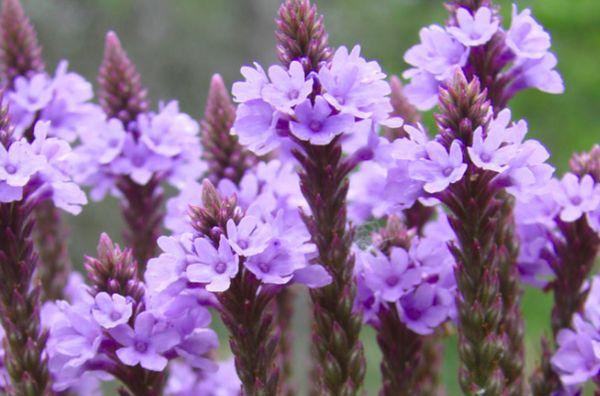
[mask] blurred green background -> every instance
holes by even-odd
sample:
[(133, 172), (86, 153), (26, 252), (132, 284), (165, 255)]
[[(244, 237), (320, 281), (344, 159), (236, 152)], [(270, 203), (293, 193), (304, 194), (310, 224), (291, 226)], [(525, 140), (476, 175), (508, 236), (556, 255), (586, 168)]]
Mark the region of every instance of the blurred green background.
[[(101, 58), (105, 31), (115, 30), (138, 67), (155, 103), (160, 99), (178, 98), (183, 109), (198, 118), (202, 113), (208, 82), (213, 73), (221, 73), (228, 84), (238, 79), (240, 66), (256, 60), (266, 66), (275, 61), (273, 22), (280, 0), (22, 0), (38, 31), (48, 68), (53, 70), (58, 60), (67, 58), (73, 69), (94, 81)], [(527, 117), (532, 136), (542, 140), (552, 152), (552, 161), (562, 173), (572, 152), (586, 149), (599, 140), (600, 130), (600, 0), (524, 0), (518, 2), (520, 8), (532, 7), (535, 15), (553, 35), (553, 47), (559, 58), (559, 68), (565, 80), (566, 93), (558, 97), (531, 90), (520, 94), (511, 104), (516, 117)], [(424, 25), (443, 22), (446, 16), (441, 0), (320, 0), (318, 4), (325, 20), (332, 45), (361, 43), (365, 57), (378, 59), (389, 73), (400, 74), (404, 69), (403, 52), (418, 40), (418, 30)], [(111, 199), (86, 206), (82, 215), (71, 219), (71, 252), (74, 263), (80, 264), (83, 254), (93, 254), (99, 232), (106, 231), (119, 240), (121, 223), (117, 204)], [(538, 291), (526, 290), (524, 308), (527, 325), (528, 362), (530, 367), (537, 357), (539, 338), (547, 329), (550, 299)], [(455, 339), (451, 338), (446, 348), (443, 376), (449, 395), (458, 395)], [(368, 360), (367, 392), (374, 396), (378, 388), (378, 354), (371, 331), (365, 331)], [(303, 358), (300, 366), (306, 371), (307, 325), (299, 312), (296, 348)], [(496, 1), (506, 18), (510, 13), (510, 1)]]

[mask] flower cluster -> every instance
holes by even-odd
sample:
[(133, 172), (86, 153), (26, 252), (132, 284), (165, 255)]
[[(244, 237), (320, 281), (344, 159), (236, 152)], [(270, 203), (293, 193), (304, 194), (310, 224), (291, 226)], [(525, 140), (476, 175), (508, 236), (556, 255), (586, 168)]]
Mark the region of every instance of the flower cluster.
[(511, 26), (506, 30), (500, 26), (500, 17), (495, 9), (483, 6), (473, 11), (460, 6), (447, 26), (431, 25), (420, 30), (420, 43), (409, 49), (404, 56), (405, 61), (413, 67), (404, 72), (404, 77), (411, 80), (405, 90), (405, 94), (414, 105), (421, 110), (432, 109), (438, 103), (438, 88), (452, 77), (458, 67), (466, 73), (472, 68), (471, 57), (481, 53), (486, 46), (493, 47), (498, 52), (494, 59), (502, 71), (498, 79), (502, 81), (506, 88), (506, 96), (511, 97), (518, 91), (528, 88), (534, 88), (551, 93), (562, 93), (564, 88), (561, 76), (555, 69), (557, 62), (555, 55), (549, 51), (551, 44), (550, 36), (538, 22), (533, 18), (528, 8), (519, 12), (516, 5), (513, 5)]
[(233, 85), (234, 100), (239, 103), (234, 129), (241, 143), (258, 155), (263, 155), (279, 147), (289, 149), (293, 142), (286, 138), (291, 136), (297, 142), (308, 142), (314, 145), (327, 145), (340, 135), (347, 151), (352, 152), (362, 147), (373, 145), (377, 140), (375, 132), (378, 125), (401, 126), (401, 119), (388, 118), (392, 109), (388, 96), (391, 90), (378, 63), (366, 60), (360, 56), (360, 47), (356, 46), (350, 53), (346, 47), (340, 47), (335, 53), (331, 61), (322, 64), (317, 72), (306, 73), (301, 63), (296, 61), (291, 62), (288, 68), (276, 65), (270, 67), (267, 74), (258, 63), (253, 67), (243, 67), (241, 71), (246, 80)]
[(67, 61), (61, 61), (53, 78), (45, 73), (38, 73), (29, 77), (21, 76), (16, 77), (13, 88), (5, 93), (9, 108), (10, 117), (15, 126), (15, 133), (17, 137), (23, 136), (38, 121), (45, 121), (49, 123), (48, 136), (59, 138), (71, 143), (88, 131), (89, 125), (102, 116), (101, 108), (90, 102), (93, 97), (92, 85), (78, 74), (68, 71), (68, 65)]
[(600, 184), (594, 181), (591, 175), (587, 174), (580, 177), (568, 171), (560, 180), (553, 178), (534, 194), (516, 194), (515, 217), (520, 244), (520, 252), (518, 262), (523, 281), (540, 287), (545, 286), (554, 274), (552, 266), (556, 259), (553, 241), (561, 239), (558, 223), (566, 224), (575, 222), (582, 218), (586, 218), (587, 224), (599, 235), (598, 221), (600, 210)]
[(86, 195), (73, 180), (74, 155), (69, 144), (65, 141), (56, 137), (47, 137), (52, 126), (46, 121), (38, 121), (34, 128), (34, 139), (30, 144), (25, 137), (9, 142), (8, 146), (0, 145), (0, 202), (8, 202), (19, 201), (26, 195), (28, 200), (40, 200), (51, 199), (57, 207), (74, 214), (78, 214), (81, 210), (81, 206), (87, 203)]
[(78, 182), (91, 187), (91, 197), (98, 201), (108, 192), (118, 195), (116, 185), (120, 177), (127, 176), (138, 185), (146, 185), (154, 176), (159, 180), (165, 180), (175, 186), (181, 187), (204, 172), (205, 166), (199, 158), (201, 153), (198, 134), (199, 126), (189, 115), (180, 112), (177, 101), (172, 101), (162, 105), (157, 113), (151, 112), (140, 114), (135, 122), (130, 123), (126, 128), (118, 118), (100, 119), (89, 126), (89, 133), (82, 135), (80, 145), (76, 148), (77, 158)]
[(590, 379), (600, 382), (599, 374), (600, 370), (600, 276), (596, 275), (591, 282), (588, 297), (582, 314), (576, 314), (573, 319), (572, 328), (564, 329), (560, 331), (557, 337), (558, 349), (551, 360), (552, 365), (569, 394), (580, 394), (582, 385)]
[(438, 233), (434, 232), (445, 224), (446, 218), (442, 215), (439, 219), (429, 225), (429, 229), (423, 237), (414, 237), (410, 242), (410, 246), (407, 250), (402, 247), (392, 246), (388, 255), (376, 248), (357, 252), (357, 265), (355, 269), (358, 292), (354, 309), (361, 310), (365, 322), (377, 325), (377, 314), (382, 310), (397, 310), (401, 321), (407, 328), (420, 335), (431, 334), (439, 326), (448, 320), (454, 320), (456, 315), (455, 299), (456, 285), (454, 277), (454, 260), (447, 247), (451, 232)]
[(268, 204), (275, 204), (268, 198), (273, 198), (272, 191), (266, 191), (264, 195), (260, 193), (246, 210), (238, 209), (243, 215), (237, 223), (233, 218), (227, 221), (225, 233), (214, 231), (220, 233), (218, 246), (213, 246), (208, 236), (192, 231), (169, 237), (165, 236), (159, 238), (158, 243), (163, 252), (160, 256), (149, 261), (146, 278), (150, 292), (162, 295), (176, 295), (186, 288), (192, 290), (202, 288), (210, 292), (222, 292), (228, 289), (231, 281), (238, 273), (242, 265), (264, 284), (282, 285), (292, 281), (305, 284), (310, 287), (319, 287), (329, 283), (331, 279), (322, 266), (308, 263), (315, 250), (306, 229), (299, 218), (287, 217), (282, 209), (271, 212), (267, 211)]
[[(298, 208), (307, 206), (300, 192), (298, 177), (292, 163), (274, 159), (267, 162), (260, 162), (253, 168), (247, 170), (237, 186), (229, 179), (225, 178), (219, 181), (217, 189), (222, 196), (229, 196), (236, 195), (238, 205), (244, 210), (262, 219), (267, 220), (276, 216), (280, 210), (283, 217), (288, 224), (294, 222), (301, 226)], [(189, 211), (190, 205), (201, 206), (202, 185), (196, 182), (188, 182), (178, 195), (168, 200), (166, 206), (165, 226), (176, 234), (193, 231), (193, 229), (189, 221)]]
[(506, 109), (499, 112), (495, 118), (492, 113), (488, 114), (485, 126), (480, 126), (474, 131), (471, 144), (465, 148), (461, 139), (455, 139), (446, 145), (444, 133), (430, 140), (421, 126), (404, 126), (409, 137), (397, 139), (390, 143), (380, 144), (376, 158), (387, 168), (386, 185), (382, 190), (394, 200), (388, 204), (391, 211), (408, 208), (418, 200), (425, 204), (432, 204), (437, 194), (441, 193), (450, 185), (462, 179), (469, 164), (483, 172), (490, 172), (495, 175), (492, 182), (497, 186), (506, 188), (513, 194), (527, 195), (535, 193), (549, 182), (554, 169), (544, 162), (549, 158), (549, 152), (536, 140), (524, 138), (527, 133), (527, 125), (524, 119), (512, 124), (510, 110)]
[[(101, 291), (96, 294), (80, 280), (74, 279), (78, 293), (71, 296), (71, 302), (61, 301), (45, 303), (42, 314), (42, 321), (51, 333), (46, 348), (49, 358), (49, 369), (53, 376), (53, 388), (58, 391), (69, 389), (80, 383), (80, 378), (90, 377), (96, 380), (106, 380), (115, 377), (123, 380), (124, 374), (120, 366), (131, 367), (139, 366), (152, 372), (162, 372), (170, 361), (177, 358), (199, 371), (213, 372), (217, 369), (208, 354), (219, 345), (216, 333), (208, 327), (212, 318), (201, 295), (191, 293), (166, 301), (135, 296)], [(134, 290), (143, 290), (143, 285), (137, 285)]]

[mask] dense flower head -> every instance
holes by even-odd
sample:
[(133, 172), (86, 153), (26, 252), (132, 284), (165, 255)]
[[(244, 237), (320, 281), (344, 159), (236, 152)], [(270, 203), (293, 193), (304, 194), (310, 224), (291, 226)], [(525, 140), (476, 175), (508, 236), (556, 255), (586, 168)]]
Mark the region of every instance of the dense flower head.
[(274, 217), (262, 218), (249, 214), (251, 207), (237, 223), (233, 218), (228, 220), (224, 232), (220, 234), (218, 245), (213, 245), (209, 235), (202, 235), (197, 232), (187, 232), (174, 236), (159, 238), (158, 243), (163, 252), (159, 257), (150, 260), (146, 274), (149, 291), (154, 294), (175, 295), (187, 287), (202, 288), (210, 292), (222, 292), (228, 289), (231, 281), (243, 266), (255, 275), (264, 284), (279, 285), (294, 281), (305, 284), (310, 287), (319, 287), (329, 283), (330, 277), (320, 265), (309, 264), (309, 260), (315, 249), (305, 228), (299, 219), (290, 222), (280, 209)]
[(92, 187), (91, 193), (92, 199), (99, 200), (108, 192), (119, 195), (116, 188), (118, 180), (126, 176), (138, 185), (143, 186), (149, 183), (151, 179), (165, 180), (172, 185), (180, 187), (201, 175), (207, 166), (200, 160), (201, 151), (198, 134), (200, 126), (188, 115), (181, 112), (176, 101), (161, 104), (158, 113), (150, 112), (139, 114), (135, 122), (130, 123), (126, 127), (118, 118), (100, 119), (88, 126), (87, 132), (81, 136), (81, 144), (76, 148), (77, 160), (78, 182)]
[(433, 25), (423, 28), (420, 33), (420, 43), (410, 48), (405, 54), (405, 61), (412, 67), (403, 74), (410, 81), (405, 90), (406, 97), (420, 110), (432, 109), (437, 103), (438, 88), (446, 83), (453, 75), (456, 69), (470, 70), (471, 57), (476, 56), (487, 46), (491, 48), (499, 47), (499, 53), (491, 61), (499, 62), (498, 67), (501, 71), (498, 80), (503, 82), (506, 89), (505, 96), (509, 98), (519, 91), (528, 88), (535, 88), (548, 93), (562, 93), (564, 89), (562, 78), (555, 69), (557, 62), (556, 57), (550, 51), (551, 41), (550, 36), (531, 14), (531, 10), (526, 9), (519, 12), (514, 4), (510, 28), (504, 29), (501, 25), (501, 17), (495, 9), (483, 6), (473, 10), (463, 7), (457, 7), (447, 26)]
[(74, 172), (74, 155), (69, 144), (62, 139), (55, 137), (48, 137), (50, 123), (46, 121), (38, 121), (34, 128), (34, 139), (29, 143), (25, 137), (14, 140), (7, 146), (0, 144), (0, 202), (10, 202), (22, 200), (26, 194), (28, 200), (40, 200), (51, 199), (56, 206), (73, 214), (78, 214), (81, 210), (81, 206), (87, 203), (86, 195), (73, 180)]
[[(279, 211), (283, 211), (283, 217), (291, 222), (299, 220), (298, 207), (307, 207), (300, 190), (298, 177), (292, 163), (282, 161), (274, 159), (267, 162), (260, 162), (254, 167), (247, 170), (237, 185), (228, 179), (223, 179), (217, 184), (217, 189), (221, 195), (226, 196), (236, 195), (238, 205), (252, 215), (264, 219), (275, 217)], [(195, 182), (189, 182), (181, 189), (178, 195), (167, 201), (167, 212), (165, 218), (165, 226), (176, 234), (193, 231), (189, 220), (189, 205), (201, 206), (202, 185)]]
[(587, 300), (582, 314), (575, 314), (571, 328), (561, 330), (557, 336), (558, 348), (551, 360), (552, 365), (566, 389), (574, 394), (583, 387), (586, 382), (592, 379), (597, 380), (600, 370), (600, 277), (596, 275), (590, 283)]
[(550, 266), (555, 259), (556, 253), (553, 246), (553, 241), (562, 241), (559, 223), (573, 223), (585, 217), (586, 223), (595, 233), (600, 234), (598, 227), (598, 213), (600, 206), (600, 185), (588, 174), (580, 176), (568, 172), (560, 179), (552, 178), (542, 187), (535, 189), (533, 193), (519, 192), (515, 195), (515, 218), (520, 246), (518, 264), (523, 280), (535, 286), (545, 286), (554, 274)]
[(49, 122), (48, 134), (51, 137), (56, 137), (71, 143), (89, 130), (89, 124), (102, 117), (101, 109), (91, 102), (93, 95), (92, 85), (81, 76), (68, 70), (68, 65), (67, 61), (61, 61), (58, 66), (54, 76), (50, 76), (43, 72), (32, 75), (28, 77), (20, 76), (15, 79), (12, 89), (4, 93), (8, 103), (11, 120), (15, 126), (15, 133), (17, 137), (23, 136), (38, 120)]
[[(423, 335), (430, 334), (443, 323), (455, 317), (455, 292), (456, 286), (453, 273), (454, 261), (446, 245), (445, 240), (441, 240), (434, 232), (421, 237), (416, 237), (411, 240), (409, 250), (399, 247), (391, 247), (388, 255), (372, 247), (363, 251), (357, 250), (357, 265), (355, 271), (358, 289), (355, 305), (355, 309), (362, 312), (365, 322), (377, 325), (377, 313), (384, 309), (396, 309), (402, 322), (413, 332)], [(451, 238), (450, 233), (443, 238)]]
[[(527, 123), (523, 120), (511, 123), (511, 112), (506, 109), (501, 111), (495, 116), (490, 112), (484, 125), (477, 128), (470, 138), (455, 138), (448, 143), (443, 133), (430, 140), (421, 126), (405, 126), (409, 136), (397, 139), (392, 142), (382, 141), (377, 148), (375, 159), (386, 171), (385, 176), (381, 170), (378, 179), (385, 179), (385, 184), (378, 189), (384, 192), (381, 197), (388, 200), (387, 205), (382, 205), (391, 213), (410, 207), (418, 200), (427, 205), (433, 204), (432, 198), (463, 178), (469, 166), (482, 172), (491, 172), (493, 176), (493, 185), (506, 188), (511, 194), (524, 196), (535, 194), (539, 190), (545, 188), (550, 181), (554, 168), (545, 162), (549, 157), (549, 153), (537, 140), (525, 139), (527, 132)], [(470, 140), (466, 148), (464, 144)]]
[(340, 47), (330, 61), (322, 63), (318, 70), (307, 73), (299, 62), (293, 61), (286, 67), (275, 65), (270, 67), (267, 72), (257, 63), (254, 68), (246, 66), (240, 70), (246, 81), (234, 83), (232, 90), (234, 100), (240, 103), (233, 129), (242, 144), (258, 155), (263, 155), (277, 148), (288, 149), (296, 142), (304, 141), (314, 145), (327, 145), (340, 135), (342, 142), (347, 142), (346, 151), (371, 145), (378, 125), (400, 126), (402, 120), (388, 117), (392, 109), (389, 98), (391, 90), (379, 65), (373, 61), (368, 61), (360, 56), (360, 47), (356, 46), (349, 52), (346, 47)]
[(82, 376), (91, 376), (97, 380), (111, 379), (119, 371), (118, 366), (130, 367), (138, 366), (151, 371), (163, 371), (170, 360), (177, 358), (198, 370), (214, 371), (215, 367), (209, 356), (210, 351), (217, 347), (217, 335), (207, 327), (210, 322), (210, 313), (200, 299), (184, 298), (166, 304), (161, 301), (148, 301), (133, 311), (133, 297), (101, 292), (92, 297), (89, 287), (79, 282), (77, 288), (86, 292), (74, 295), (71, 302), (61, 301), (45, 303), (42, 312), (42, 322), (50, 331), (47, 349), (50, 371), (54, 378), (53, 387), (57, 392), (69, 389), (78, 384)]

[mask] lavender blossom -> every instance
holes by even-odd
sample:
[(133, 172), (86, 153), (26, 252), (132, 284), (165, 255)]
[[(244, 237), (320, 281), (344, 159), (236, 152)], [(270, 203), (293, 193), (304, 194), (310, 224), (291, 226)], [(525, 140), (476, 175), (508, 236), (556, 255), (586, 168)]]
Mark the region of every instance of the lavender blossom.
[(95, 297), (95, 308), (92, 308), (91, 312), (94, 319), (102, 328), (111, 329), (115, 327), (128, 322), (132, 314), (132, 302), (127, 300), (126, 298), (118, 294), (114, 294), (111, 296), (105, 292), (100, 292)]
[[(31, 176), (28, 169), (17, 178), (11, 178), (10, 182), (21, 186), (11, 186), (6, 179), (0, 179), (0, 184), (7, 186), (1, 189), (0, 213), (0, 323), (5, 332), (10, 335), (3, 340), (4, 350), (3, 361), (8, 373), (11, 391), (22, 394), (44, 394), (50, 392), (50, 381), (48, 367), (48, 360), (44, 352), (48, 334), (40, 325), (40, 288), (34, 283), (34, 274), (39, 260), (34, 250), (31, 233), (33, 227), (32, 210), (38, 201), (34, 196), (36, 187), (28, 180)], [(14, 175), (18, 169), (16, 165), (29, 158), (35, 161), (35, 154), (25, 141), (21, 140), (14, 142), (12, 135), (12, 130), (6, 110), (0, 100), (0, 144), (5, 155), (6, 162), (2, 165), (6, 175)], [(18, 159), (10, 156), (11, 152), (26, 156)], [(17, 150), (11, 149), (15, 143)]]
[(145, 90), (142, 85), (137, 70), (121, 46), (116, 34), (108, 32), (104, 57), (99, 73), (100, 103), (107, 118), (97, 123), (94, 132), (82, 137), (82, 145), (77, 149), (79, 181), (92, 187), (92, 199), (101, 199), (107, 191), (121, 199), (123, 215), (127, 224), (126, 239), (134, 250), (137, 259), (143, 269), (156, 250), (156, 242), (163, 219), (162, 206), (162, 184), (166, 182), (177, 187), (182, 187), (203, 173), (206, 168), (200, 159), (201, 153), (198, 136), (199, 126), (192, 118), (181, 112), (176, 101), (161, 104), (157, 113), (150, 112)]
[(210, 322), (210, 315), (201, 297), (189, 294), (166, 300), (145, 293), (146, 286), (137, 279), (137, 267), (130, 250), (122, 250), (103, 234), (98, 249), (98, 258), (87, 258), (86, 267), (92, 286), (78, 285), (85, 292), (79, 294), (69, 303), (62, 301), (46, 304), (44, 308), (44, 324), (51, 330), (48, 344), (49, 366), (55, 380), (53, 388), (57, 391), (71, 389), (78, 383), (81, 376), (96, 375), (99, 380), (117, 378), (124, 387), (121, 392), (125, 394), (140, 394), (157, 395), (162, 393), (166, 378), (163, 373), (169, 361), (177, 358), (192, 366), (200, 373), (213, 371), (214, 366), (208, 355), (217, 345), (216, 333), (206, 328)]
[[(451, 212), (450, 222), (458, 240), (450, 245), (457, 264), (455, 272), (459, 293), (457, 298), (460, 341), (459, 351), (462, 357), (461, 384), (466, 392), (476, 392), (479, 388), (498, 395), (505, 386), (517, 392), (522, 388), (523, 349), (522, 339), (523, 331), (518, 306), (519, 292), (517, 286), (516, 250), (512, 238), (512, 217), (506, 191), (516, 193), (528, 186), (539, 184), (547, 174), (538, 170), (546, 158), (538, 153), (539, 143), (524, 139), (525, 126), (520, 123), (509, 125), (510, 113), (499, 113), (495, 119), (477, 81), (468, 82), (459, 70), (450, 87), (440, 92), (443, 112), (436, 117), (441, 132), (432, 142), (416, 130), (409, 131), (408, 137), (380, 146), (382, 162), (389, 166), (388, 175), (399, 177), (398, 185), (416, 185), (408, 201), (405, 197), (391, 197), (397, 202), (390, 207), (408, 208), (417, 200), (430, 205), (441, 201)], [(439, 321), (437, 309), (442, 309), (442, 318), (450, 296), (444, 293), (440, 294), (432, 286), (424, 286), (411, 298), (405, 296), (406, 306), (405, 318), (412, 318), (425, 324), (421, 327), (412, 325), (416, 332), (428, 332), (428, 321), (434, 325)], [(489, 221), (491, 215), (496, 225), (488, 229), (481, 222)], [(466, 230), (467, 221), (475, 221), (478, 225)], [(503, 354), (505, 338), (511, 353)], [(496, 254), (498, 248), (503, 254)]]
[(529, 8), (518, 12), (516, 4), (513, 8), (511, 26), (506, 30), (501, 27), (501, 17), (491, 2), (463, 3), (457, 1), (448, 3), (451, 16), (446, 26), (432, 25), (421, 30), (420, 35), (421, 43), (410, 48), (405, 55), (405, 61), (413, 67), (404, 72), (403, 76), (410, 80), (405, 91), (409, 100), (420, 110), (429, 110), (437, 104), (437, 87), (448, 85), (456, 69), (460, 68), (469, 80), (477, 76), (488, 91), (488, 97), (497, 111), (501, 110), (516, 93), (527, 88), (535, 88), (545, 92), (557, 94), (563, 92), (564, 88), (561, 76), (555, 69), (557, 63), (556, 58), (550, 51), (551, 42), (550, 36), (532, 16)]
[[(385, 228), (373, 236), (373, 242), (379, 244), (374, 249), (375, 255), (368, 251), (359, 252), (356, 271), (358, 290), (355, 309), (362, 312), (365, 321), (376, 329), (378, 342), (383, 355), (381, 366), (383, 381), (381, 394), (388, 395), (423, 393), (428, 391), (432, 377), (427, 374), (426, 366), (432, 363), (425, 360), (423, 355), (425, 347), (432, 341), (424, 336), (432, 334), (437, 327), (455, 317), (455, 283), (452, 275), (454, 262), (449, 250), (434, 237), (415, 238), (413, 230), (408, 231), (397, 217), (391, 215)], [(403, 248), (410, 246), (410, 254)], [(432, 251), (431, 246), (439, 247)]]

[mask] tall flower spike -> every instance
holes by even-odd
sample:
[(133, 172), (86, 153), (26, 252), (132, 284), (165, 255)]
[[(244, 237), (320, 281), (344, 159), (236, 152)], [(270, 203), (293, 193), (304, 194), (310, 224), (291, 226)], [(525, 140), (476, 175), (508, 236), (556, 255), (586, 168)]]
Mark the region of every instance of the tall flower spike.
[(111, 31), (106, 34), (104, 58), (100, 67), (98, 79), (99, 87), (99, 100), (102, 107), (109, 118), (117, 118), (121, 120), (125, 126), (136, 119), (138, 115), (148, 110), (147, 91), (142, 85), (140, 75), (132, 62), (123, 48), (116, 34)]
[[(230, 346), (235, 358), (235, 366), (241, 381), (244, 395), (252, 396), (280, 394), (278, 359), (279, 339), (274, 327), (275, 321), (271, 312), (276, 290), (261, 286), (261, 282), (244, 266), (240, 257), (239, 270), (227, 290), (218, 294), (220, 316), (230, 332)], [(203, 207), (192, 207), (191, 212), (192, 223), (196, 231), (208, 237), (214, 246), (218, 247), (221, 236), (226, 234), (227, 223), (239, 223), (242, 213), (237, 207), (235, 196), (223, 200), (209, 181), (205, 180), (203, 187)]]
[[(41, 48), (38, 43), (35, 31), (18, 0), (5, 0), (0, 15), (0, 78), (10, 89), (17, 77), (29, 77), (44, 70), (44, 66), (41, 54)], [(66, 240), (67, 228), (62, 219), (61, 215), (51, 202), (45, 202), (35, 208), (34, 213), (36, 220), (36, 226), (33, 232), (35, 243), (39, 253), (41, 262), (39, 273), (43, 290), (42, 299), (61, 299), (71, 269)], [(33, 138), (33, 122), (31, 127), (23, 132), (30, 142)]]
[[(134, 139), (138, 138), (139, 133), (136, 129), (135, 121), (137, 117), (148, 110), (147, 92), (141, 83), (140, 75), (122, 47), (117, 35), (113, 32), (109, 32), (106, 37), (104, 57), (99, 70), (99, 101), (108, 118), (116, 118), (120, 120), (128, 132), (133, 134)], [(137, 184), (128, 176), (124, 176), (117, 182), (117, 186), (125, 198), (122, 204), (122, 213), (127, 225), (125, 233), (126, 244), (131, 247), (140, 268), (140, 277), (148, 260), (155, 255), (157, 248), (156, 241), (160, 233), (160, 228), (164, 215), (162, 207), (163, 195), (158, 181), (155, 176), (144, 185)]]
[(287, 0), (279, 9), (278, 16), (276, 20), (277, 28), (276, 32), (278, 57), (283, 65), (288, 66), (294, 60), (300, 61), (303, 65), (306, 71), (311, 70), (317, 70), (320, 63), (329, 59), (331, 55), (331, 50), (328, 46), (328, 36), (323, 21), (323, 16), (317, 13), (316, 5), (311, 5), (310, 0)]
[[(21, 201), (0, 204), (0, 322), (7, 335), (4, 341), (5, 356), (4, 361), (11, 384), (11, 393), (18, 395), (51, 395), (47, 359), (43, 354), (48, 334), (40, 327), (40, 286), (35, 282), (34, 274), (38, 261), (31, 236), (33, 226), (32, 211), (32, 202), (26, 203), (23, 198)], [(0, 143), (7, 148), (11, 145), (11, 128), (6, 109), (2, 107), (0, 100)]]
[[(505, 393), (518, 395), (523, 394), (522, 373), (523, 366), (521, 317), (518, 304), (519, 294), (513, 268), (505, 268), (511, 265), (507, 259), (513, 255), (507, 241), (512, 238), (511, 217), (506, 214), (502, 204), (506, 199), (491, 183), (494, 173), (470, 166), (460, 183), (453, 184), (442, 194), (441, 199), (450, 210), (449, 221), (457, 237), (457, 243), (450, 246), (457, 263), (456, 276), (459, 293), (457, 298), (459, 325), (459, 355), (461, 359), (460, 382), (464, 392), (470, 394), (500, 395)], [(436, 117), (443, 141), (447, 147), (457, 139), (465, 146), (471, 145), (474, 131), (478, 126), (486, 127), (490, 104), (486, 100), (486, 92), (481, 90), (477, 79), (468, 82), (462, 72), (457, 72), (449, 87), (440, 92), (441, 114)]]
[[(324, 266), (333, 277), (333, 282), (328, 286), (310, 291), (313, 307), (314, 324), (313, 331), (313, 344), (316, 361), (315, 393), (337, 395), (354, 395), (358, 393), (364, 379), (365, 367), (363, 346), (359, 339), (362, 319), (351, 311), (356, 292), (353, 280), (354, 258), (350, 251), (353, 239), (353, 230), (348, 227), (346, 198), (349, 184), (347, 176), (355, 164), (350, 160), (342, 158), (342, 148), (339, 138), (334, 138), (328, 145), (314, 145), (309, 142), (298, 142), (302, 148), (294, 153), (301, 166), (300, 177), (301, 190), (310, 208), (311, 214), (303, 213), (303, 219), (318, 250), (318, 262)], [(321, 16), (317, 14), (316, 7), (307, 0), (288, 0), (280, 6), (276, 34), (279, 56), (283, 64), (287, 66), (293, 59), (301, 61), (306, 71), (316, 71), (320, 63), (330, 58), (330, 50), (327, 45), (327, 37)]]
[[(130, 249), (121, 249), (118, 245), (114, 244), (108, 235), (103, 233), (100, 238), (97, 249), (98, 258), (86, 257), (84, 265), (91, 283), (91, 293), (94, 297), (99, 293), (104, 292), (110, 295), (116, 294), (130, 298), (133, 302), (132, 314), (129, 323), (132, 327), (136, 317), (145, 310), (144, 303), (144, 286), (138, 279), (137, 270), (137, 264)], [(119, 364), (110, 372), (127, 387), (120, 390), (120, 395), (133, 396), (141, 395), (156, 396), (161, 395), (166, 379), (163, 372), (147, 370), (138, 365), (132, 366)], [(115, 361), (120, 362), (116, 357)]]
[(219, 181), (226, 178), (232, 181), (236, 184), (240, 182), (246, 170), (252, 167), (256, 161), (255, 157), (238, 143), (238, 138), (230, 133), (235, 117), (235, 107), (231, 100), (228, 90), (221, 76), (215, 73), (211, 80), (204, 116), (201, 125), (202, 133), (201, 137), (204, 150), (203, 155), (208, 165), (209, 172), (208, 177), (213, 184), (217, 185)]
[[(412, 331), (404, 324), (395, 305), (389, 304), (377, 313), (378, 322), (375, 326), (377, 333), (377, 339), (382, 355), (380, 366), (382, 378), (382, 387), (379, 395), (385, 396), (416, 395), (433, 395), (438, 394), (438, 374), (435, 369), (439, 369), (439, 346), (435, 335), (423, 336)], [(389, 256), (392, 247), (400, 247), (406, 250), (410, 248), (414, 232), (406, 228), (401, 219), (396, 216), (392, 215), (388, 218), (386, 226), (373, 235), (373, 243), (380, 251)]]
[[(552, 239), (552, 243), (555, 256), (550, 264), (555, 274), (555, 279), (548, 287), (553, 291), (554, 301), (551, 316), (551, 324), (555, 343), (553, 348), (550, 342), (543, 340), (541, 363), (532, 378), (532, 388), (535, 395), (548, 395), (561, 390), (561, 384), (550, 364), (551, 355), (556, 346), (556, 338), (561, 329), (570, 328), (575, 314), (582, 311), (589, 290), (584, 286), (593, 269), (600, 246), (600, 238), (590, 225), (585, 215), (574, 221), (566, 222), (557, 217), (556, 221), (560, 236)], [(571, 171), (581, 177), (588, 175), (597, 183), (599, 179), (600, 149), (596, 144), (589, 152), (574, 155), (570, 162)]]
[(45, 69), (41, 54), (41, 49), (34, 29), (24, 12), (19, 0), (4, 0), (0, 14), (0, 78), (11, 88), (16, 77), (21, 76), (29, 76), (34, 73), (41, 72)]

